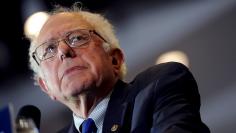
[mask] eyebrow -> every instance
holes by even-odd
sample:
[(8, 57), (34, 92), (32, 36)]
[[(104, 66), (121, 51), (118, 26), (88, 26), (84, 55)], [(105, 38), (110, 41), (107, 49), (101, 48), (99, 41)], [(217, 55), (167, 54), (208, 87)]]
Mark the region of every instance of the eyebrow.
[(58, 39), (54, 37), (50, 37), (52, 38), (49, 38), (45, 41), (41, 42), (43, 43), (37, 43), (38, 45), (36, 48), (41, 45), (51, 41), (55, 41), (54, 40), (56, 41)]
[(104, 38), (93, 29), (84, 28), (78, 27), (74, 28), (73, 28), (61, 34), (60, 37), (57, 38), (53, 37), (48, 39), (42, 43), (39, 44), (38, 46), (39, 46), (48, 42), (53, 41), (57, 41), (59, 39), (67, 36), (75, 31), (80, 30), (85, 30), (92, 31), (97, 35), (103, 40), (106, 42), (107, 42)]
[(38, 45), (41, 45), (47, 42), (54, 41), (58, 40), (59, 38), (64, 37), (71, 33), (74, 29), (67, 31), (61, 34), (59, 32), (59, 37), (51, 37), (47, 39), (45, 40), (47, 41), (44, 41)]
[(69, 30), (65, 32), (64, 31), (61, 35), (59, 32), (59, 37), (52, 37), (48, 39), (42, 43), (40, 44), (43, 44), (50, 41), (57, 41), (57, 40), (66, 36), (72, 33), (72, 32), (77, 30), (79, 28), (74, 28)]

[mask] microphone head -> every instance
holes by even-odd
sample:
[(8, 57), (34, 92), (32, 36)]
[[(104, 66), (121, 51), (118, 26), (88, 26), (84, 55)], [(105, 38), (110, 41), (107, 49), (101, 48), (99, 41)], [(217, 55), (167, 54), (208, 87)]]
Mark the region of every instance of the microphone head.
[(17, 119), (16, 117), (17, 120), (21, 118), (24, 118), (29, 119), (29, 118), (33, 120), (37, 128), (40, 129), (40, 122), (41, 114), (40, 110), (36, 107), (32, 105), (26, 105), (22, 107), (19, 111), (17, 115)]

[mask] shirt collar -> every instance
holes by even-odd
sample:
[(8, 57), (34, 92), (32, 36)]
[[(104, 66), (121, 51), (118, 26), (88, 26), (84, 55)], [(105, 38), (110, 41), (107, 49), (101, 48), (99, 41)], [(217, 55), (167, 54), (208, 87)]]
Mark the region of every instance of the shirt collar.
[[(97, 131), (98, 133), (102, 132), (102, 128), (105, 115), (107, 109), (108, 103), (110, 99), (110, 96), (112, 92), (110, 92), (104, 99), (100, 101), (97, 105), (89, 115), (88, 118), (92, 118), (94, 121), (98, 129)], [(78, 131), (80, 132), (79, 128), (82, 123), (85, 119), (81, 118), (83, 117), (76, 116), (73, 112), (73, 117), (75, 126)]]

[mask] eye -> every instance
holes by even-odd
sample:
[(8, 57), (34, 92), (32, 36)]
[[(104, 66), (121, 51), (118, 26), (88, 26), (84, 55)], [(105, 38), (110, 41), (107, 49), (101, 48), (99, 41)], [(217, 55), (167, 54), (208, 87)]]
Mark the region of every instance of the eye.
[(82, 34), (78, 35), (78, 34), (74, 35), (73, 35), (68, 38), (68, 41), (71, 46), (79, 46), (87, 42), (89, 39), (88, 35)]
[(52, 45), (50, 45), (46, 48), (45, 52), (50, 53), (54, 52), (56, 48), (56, 45), (50, 44)]
[(74, 36), (70, 38), (70, 43), (72, 44), (80, 41), (83, 40), (83, 37), (79, 35), (75, 35), (77, 36)]
[(53, 44), (55, 43), (51, 43), (49, 44), (44, 47), (43, 59), (44, 58), (48, 58), (48, 56), (50, 56), (54, 54), (55, 53), (57, 49), (57, 45)]

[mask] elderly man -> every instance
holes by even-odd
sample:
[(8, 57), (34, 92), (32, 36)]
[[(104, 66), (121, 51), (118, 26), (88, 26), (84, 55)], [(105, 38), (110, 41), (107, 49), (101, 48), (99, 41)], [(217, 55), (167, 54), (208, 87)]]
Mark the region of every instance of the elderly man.
[(80, 10), (74, 7), (70, 9), (61, 8), (52, 13), (49, 18), (43, 26), (38, 36), (31, 40), (30, 53), (30, 63), (31, 67), (35, 73), (35, 78), (41, 88), (51, 99), (59, 101), (69, 108), (73, 113), (73, 119), (71, 124), (59, 132), (70, 133), (85, 132), (85, 130), (92, 130), (91, 132), (105, 133), (112, 132), (127, 133), (131, 132), (136, 133), (188, 133), (196, 132), (203, 133), (207, 133), (210, 131), (201, 120), (199, 111), (200, 105), (200, 98), (195, 81), (191, 74), (186, 67), (178, 63), (167, 63), (154, 66), (137, 75), (135, 79), (130, 83), (126, 83), (122, 81), (125, 71), (124, 57), (122, 51), (119, 47), (118, 41), (114, 34), (112, 26), (105, 18), (98, 14)]

